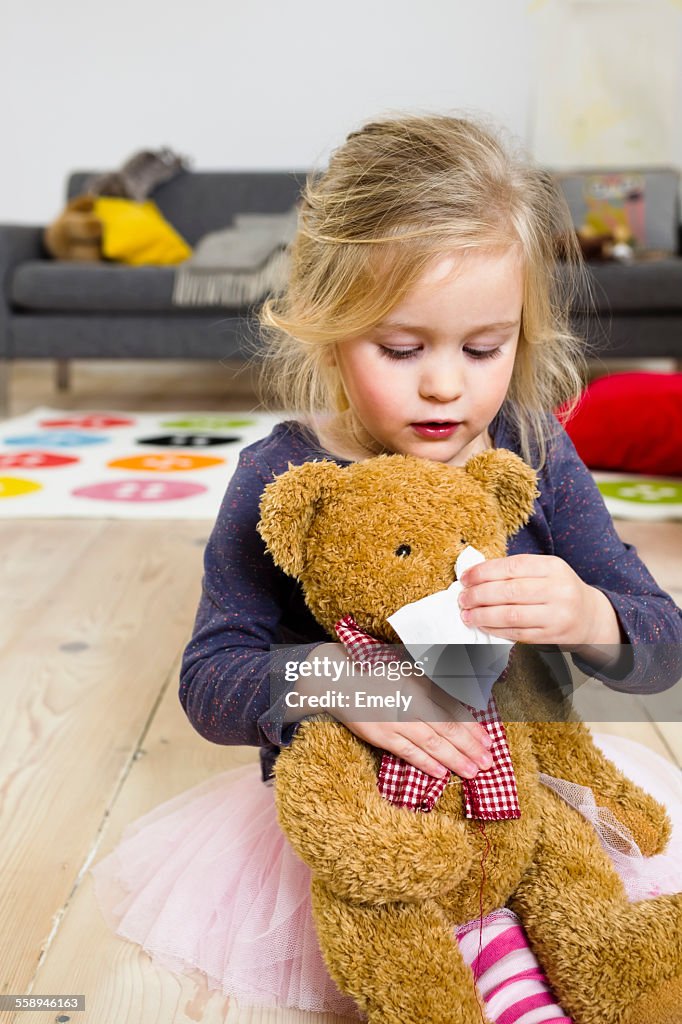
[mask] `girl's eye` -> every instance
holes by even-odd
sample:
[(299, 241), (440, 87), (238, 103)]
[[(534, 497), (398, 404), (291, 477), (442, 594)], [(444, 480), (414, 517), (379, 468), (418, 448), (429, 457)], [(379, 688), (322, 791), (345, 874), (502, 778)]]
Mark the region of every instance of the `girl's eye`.
[(380, 344), (379, 350), (384, 357), (395, 360), (406, 359), (415, 355), (419, 350), (419, 348), (413, 348), (409, 349), (405, 348), (394, 349)]
[(500, 348), (477, 350), (466, 346), (463, 351), (472, 358), (478, 360), (497, 357), (500, 353)]
[[(379, 349), (381, 355), (392, 360), (402, 360), (411, 358), (417, 355), (421, 349), (417, 348), (392, 348), (380, 344)], [(463, 350), (469, 357), (475, 360), (480, 360), (494, 358), (500, 355), (500, 349), (474, 349), (470, 347), (464, 347)]]

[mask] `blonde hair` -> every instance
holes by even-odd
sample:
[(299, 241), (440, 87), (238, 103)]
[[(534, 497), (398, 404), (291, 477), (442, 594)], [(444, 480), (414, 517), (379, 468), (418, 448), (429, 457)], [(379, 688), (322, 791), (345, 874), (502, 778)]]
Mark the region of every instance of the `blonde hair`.
[[(585, 373), (582, 340), (570, 329), (569, 310), (576, 293), (589, 294), (589, 285), (565, 200), (550, 175), (504, 147), (493, 129), (473, 120), (435, 114), (403, 116), (365, 124), (332, 154), (326, 173), (309, 175), (300, 202), (297, 233), (290, 247), (290, 271), (287, 289), (263, 303), (259, 316), (261, 338), (265, 341), (259, 381), (264, 404), (300, 413), (312, 420), (321, 411), (352, 414), (339, 373), (329, 355), (337, 343), (370, 329), (401, 301), (437, 256), (457, 250), (488, 249), (520, 243), (525, 271), (522, 322), (513, 372), (503, 409), (518, 435), (522, 455), (531, 465), (537, 455), (536, 469), (544, 465), (551, 421), (547, 415), (560, 403), (576, 404)], [(564, 248), (561, 272), (555, 260), (559, 243)]]

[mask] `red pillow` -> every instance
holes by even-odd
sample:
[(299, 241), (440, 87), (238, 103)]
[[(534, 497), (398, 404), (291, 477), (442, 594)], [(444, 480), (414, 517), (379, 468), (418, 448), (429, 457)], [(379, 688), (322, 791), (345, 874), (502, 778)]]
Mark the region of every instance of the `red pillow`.
[(573, 416), (566, 422), (560, 408), (557, 412), (584, 463), (591, 469), (617, 470), (656, 475), (682, 475), (682, 373), (656, 373), (635, 372), (617, 374), (597, 379), (587, 386)]

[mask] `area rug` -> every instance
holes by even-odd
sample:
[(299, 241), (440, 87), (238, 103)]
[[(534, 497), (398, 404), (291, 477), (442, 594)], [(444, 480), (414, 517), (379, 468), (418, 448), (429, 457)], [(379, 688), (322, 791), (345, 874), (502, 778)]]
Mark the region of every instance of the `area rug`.
[(228, 481), (237, 466), (240, 449), (267, 435), (282, 416), (252, 412), (208, 413), (121, 413), (104, 411), (70, 412), (41, 407), (23, 416), (0, 422), (0, 518), (63, 517), (200, 519), (215, 520)]
[[(283, 415), (247, 412), (214, 413), (122, 413), (106, 411), (70, 412), (40, 407), (23, 416), (0, 422), (0, 518), (59, 517), (215, 519), (229, 479), (236, 468), (240, 449), (267, 435)], [(682, 518), (682, 480), (594, 472), (593, 476), (614, 518), (658, 520)]]
[(682, 520), (682, 478), (668, 478), (596, 471), (592, 474), (613, 518), (621, 519), (657, 521), (668, 520)]

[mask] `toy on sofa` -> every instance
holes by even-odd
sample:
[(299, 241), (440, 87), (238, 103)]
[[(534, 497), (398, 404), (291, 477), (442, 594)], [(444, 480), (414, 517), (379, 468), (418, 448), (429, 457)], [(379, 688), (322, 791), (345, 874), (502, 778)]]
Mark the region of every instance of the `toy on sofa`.
[[(377, 777), (382, 754), (325, 714), (302, 723), (290, 747), (282, 749), (275, 768), (275, 796), (280, 827), (312, 873), (312, 903), (320, 947), (332, 977), (374, 1024), (479, 1024), (484, 1018), (471, 975), (453, 938), (453, 927), (506, 905), (518, 914), (562, 1006), (576, 1024), (674, 1024), (682, 1001), (682, 896), (665, 896), (632, 904), (592, 826), (540, 779), (539, 772), (593, 788), (600, 804), (612, 810), (648, 856), (664, 848), (670, 827), (662, 807), (626, 778), (596, 748), (585, 725), (572, 719), (551, 673), (532, 646), (517, 644), (494, 692), (512, 759), (521, 817), (482, 823), (465, 818), (464, 781), (453, 775), (429, 813), (397, 807), (378, 792)], [(400, 641), (386, 620), (398, 609), (452, 584), (456, 558), (469, 545), (489, 558), (503, 556), (507, 539), (531, 517), (536, 475), (513, 452), (492, 450), (471, 458), (462, 469), (402, 455), (381, 456), (343, 468), (327, 460), (292, 467), (264, 488), (259, 529), (276, 564), (301, 582), (308, 607), (331, 634), (349, 613), (360, 630), (387, 644)]]
[(131, 199), (137, 202), (142, 202), (160, 185), (170, 180), (189, 167), (188, 159), (165, 147), (157, 151), (145, 150), (137, 152), (127, 159), (119, 170), (96, 175), (88, 181), (86, 190), (89, 194)]
[(46, 249), (54, 259), (72, 261), (95, 262), (102, 259), (102, 238), (103, 228), (102, 223), (95, 213), (95, 197), (90, 195), (80, 195), (70, 200), (58, 218), (47, 227), (43, 234), (43, 241)]
[(611, 229), (603, 229), (595, 225), (588, 219), (576, 232), (582, 253), (586, 260), (612, 260), (620, 262), (629, 262), (635, 257), (635, 249), (633, 236), (627, 227), (617, 225)]
[[(164, 220), (156, 209), (141, 205), (157, 187), (189, 168), (187, 160), (166, 147), (157, 151), (143, 150), (132, 155), (119, 170), (93, 176), (88, 182), (84, 193), (71, 199), (64, 210), (43, 232), (43, 241), (46, 249), (52, 257), (59, 260), (96, 262), (105, 259), (121, 259), (126, 262), (177, 262), (188, 257), (190, 251), (187, 246)], [(126, 206), (143, 218), (141, 226), (133, 223), (132, 230), (160, 236), (163, 244), (168, 245), (167, 236), (172, 235), (170, 243), (178, 252), (177, 259), (127, 259), (130, 244), (117, 247), (108, 240), (113, 228), (119, 236), (121, 217), (126, 217)], [(101, 203), (103, 197), (120, 200), (120, 213), (114, 203)], [(137, 251), (134, 240), (131, 249)]]

